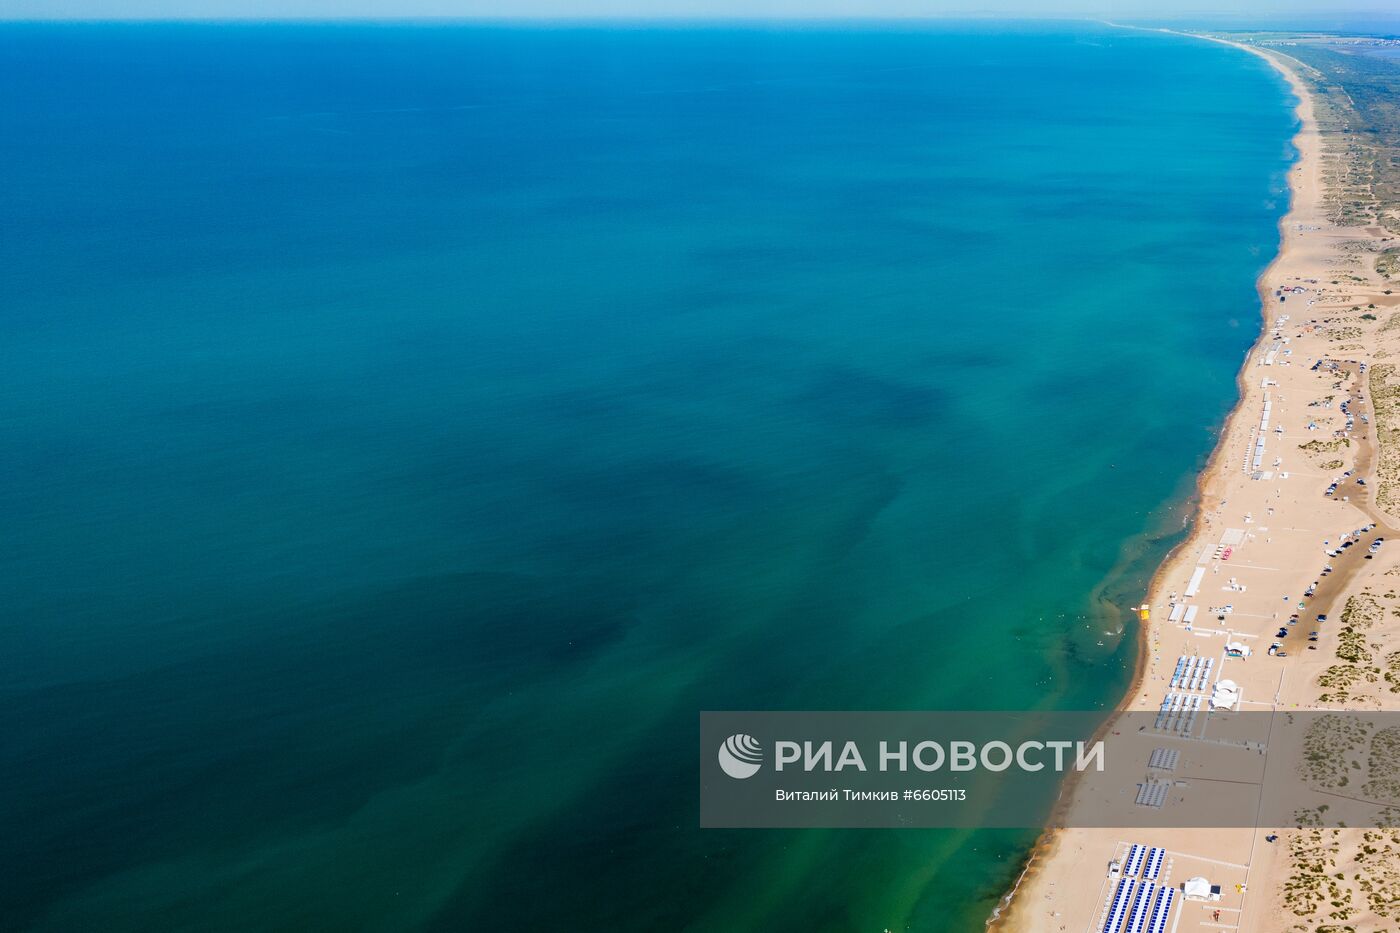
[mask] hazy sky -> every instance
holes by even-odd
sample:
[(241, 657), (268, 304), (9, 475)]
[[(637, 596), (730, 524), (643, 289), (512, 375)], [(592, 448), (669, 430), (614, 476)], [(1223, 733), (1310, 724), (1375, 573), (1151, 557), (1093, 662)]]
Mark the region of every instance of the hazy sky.
[(803, 17), (971, 15), (991, 14), (1088, 15), (1111, 17), (1188, 17), (1213, 18), (1226, 14), (1264, 19), (1309, 13), (1337, 16), (1342, 12), (1395, 12), (1397, 0), (1189, 0), (0, 0), (0, 18), (6, 18), (345, 17), (609, 17), (670, 16), (693, 17)]

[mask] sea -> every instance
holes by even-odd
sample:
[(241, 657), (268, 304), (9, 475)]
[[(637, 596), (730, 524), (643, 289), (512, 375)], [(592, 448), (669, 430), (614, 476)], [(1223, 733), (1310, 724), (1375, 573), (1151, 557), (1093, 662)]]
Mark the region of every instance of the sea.
[(1237, 395), (1236, 372), (1260, 325), (1255, 279), (1276, 251), (1295, 121), (1287, 85), (1260, 59), (1212, 42), (1084, 22), (431, 23), (4, 23), (0, 40), (0, 928), (41, 931), (977, 931), (1016, 877), (1037, 831), (699, 829), (698, 712), (728, 709), (1108, 710), (1120, 700), (1137, 654), (1132, 606), (1185, 525), (1198, 474)]

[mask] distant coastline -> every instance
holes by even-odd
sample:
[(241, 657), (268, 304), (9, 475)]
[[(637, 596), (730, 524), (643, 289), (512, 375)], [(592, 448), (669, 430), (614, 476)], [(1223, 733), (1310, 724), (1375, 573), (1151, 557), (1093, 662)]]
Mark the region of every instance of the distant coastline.
[[(1184, 558), (1203, 546), (1221, 529), (1210, 522), (1219, 514), (1233, 451), (1250, 429), (1249, 397), (1250, 373), (1268, 339), (1277, 313), (1270, 299), (1270, 282), (1279, 267), (1290, 260), (1290, 247), (1296, 249), (1286, 231), (1304, 215), (1316, 212), (1320, 198), (1320, 186), (1300, 183), (1314, 172), (1320, 155), (1316, 143), (1317, 131), (1310, 91), (1295, 69), (1280, 56), (1240, 42), (1216, 36), (1164, 28), (1152, 28), (1102, 21), (1113, 27), (1163, 33), (1226, 45), (1263, 59), (1284, 78), (1295, 98), (1299, 127), (1291, 141), (1295, 155), (1289, 178), (1289, 208), (1278, 219), (1279, 243), (1274, 257), (1257, 278), (1256, 285), (1261, 311), (1260, 333), (1243, 360), (1236, 378), (1238, 397), (1223, 425), (1219, 439), (1196, 482), (1195, 505), (1187, 536), (1172, 549), (1155, 571), (1146, 593), (1145, 605), (1158, 606), (1164, 602), (1169, 578)], [(1081, 856), (1061, 846), (1065, 830), (1046, 830), (1028, 857), (1022, 872), (987, 922), (989, 929), (1008, 931), (1045, 929), (1032, 920), (1030, 900), (1046, 893), (1035, 889), (1048, 873), (1057, 872), (1063, 877), (1066, 861), (1078, 863)], [(1136, 664), (1130, 681), (1116, 712), (1153, 707), (1142, 695), (1152, 659), (1152, 641), (1162, 619), (1155, 616), (1137, 626)], [(1065, 782), (1057, 812), (1073, 807), (1077, 788), (1073, 776)], [(1117, 713), (1106, 721), (1101, 731), (1111, 729)], [(1088, 872), (1097, 884), (1097, 871)]]

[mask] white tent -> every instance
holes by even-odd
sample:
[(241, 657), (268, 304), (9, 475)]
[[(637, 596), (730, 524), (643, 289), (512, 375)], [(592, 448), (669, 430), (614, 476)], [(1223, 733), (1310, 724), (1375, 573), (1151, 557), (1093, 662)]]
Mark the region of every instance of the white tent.
[(1227, 655), (1237, 657), (1246, 657), (1252, 654), (1252, 649), (1242, 642), (1235, 641), (1229, 642), (1225, 645), (1225, 651)]
[(1211, 709), (1234, 709), (1239, 701), (1239, 689), (1237, 684), (1230, 680), (1222, 680), (1215, 683), (1210, 703)]
[(1184, 897), (1195, 900), (1218, 900), (1219, 896), (1213, 892), (1212, 886), (1206, 878), (1198, 876), (1189, 879), (1184, 882), (1182, 887)]

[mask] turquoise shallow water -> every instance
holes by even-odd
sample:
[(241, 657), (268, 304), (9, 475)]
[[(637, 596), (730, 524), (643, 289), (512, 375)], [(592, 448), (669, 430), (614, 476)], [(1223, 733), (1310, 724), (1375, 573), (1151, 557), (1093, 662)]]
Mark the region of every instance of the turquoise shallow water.
[(0, 263), (4, 273), (0, 573), (0, 911), (10, 927), (50, 930), (460, 929), (977, 930), (1035, 833), (698, 831), (696, 711), (729, 708), (1099, 708), (1117, 701), (1133, 659), (1122, 610), (1180, 525), (1180, 507), (1234, 394), (1234, 374), (1258, 324), (1253, 281), (1275, 248), (1292, 124), (1285, 86), (1258, 60), (1216, 45), (1092, 25), (551, 29), (289, 25), (0, 27)]

